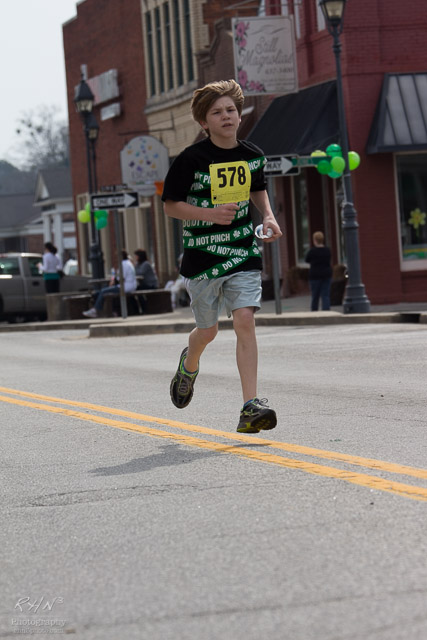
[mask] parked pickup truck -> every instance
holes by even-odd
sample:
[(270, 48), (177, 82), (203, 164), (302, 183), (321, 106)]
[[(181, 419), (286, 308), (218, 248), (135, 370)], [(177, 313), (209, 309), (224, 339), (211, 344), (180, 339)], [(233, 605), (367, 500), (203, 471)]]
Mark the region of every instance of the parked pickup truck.
[[(10, 322), (15, 322), (27, 319), (46, 319), (47, 315), (45, 287), (43, 277), (39, 266), (42, 261), (42, 255), (33, 253), (0, 253), (0, 320), (6, 320)], [(87, 291), (89, 287), (89, 276), (71, 275), (64, 275), (60, 281), (60, 292), (68, 292)]]

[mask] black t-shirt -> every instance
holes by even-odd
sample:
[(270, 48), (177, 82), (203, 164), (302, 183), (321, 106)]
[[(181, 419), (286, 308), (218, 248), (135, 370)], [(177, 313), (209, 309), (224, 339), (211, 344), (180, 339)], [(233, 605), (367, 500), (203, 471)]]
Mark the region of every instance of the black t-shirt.
[(309, 250), (306, 256), (305, 261), (310, 264), (309, 279), (313, 280), (317, 280), (329, 278), (332, 276), (331, 260), (331, 252), (329, 248), (324, 246), (325, 247), (314, 247)]
[[(184, 252), (180, 273), (186, 277), (204, 279), (218, 277), (238, 271), (262, 270), (261, 255), (253, 231), (252, 221), (249, 211), (249, 200), (244, 200), (239, 203), (239, 208), (231, 225), (222, 225), (196, 220), (183, 221)], [(233, 163), (246, 164), (250, 174), (250, 191), (265, 191), (266, 185), (263, 168), (266, 161), (262, 151), (255, 145), (246, 141), (238, 141), (238, 146), (231, 149), (223, 149), (215, 145), (207, 138), (187, 148), (177, 156), (170, 168), (165, 180), (162, 200), (183, 201), (199, 207), (214, 207), (211, 190), (210, 165)], [(241, 177), (240, 173), (234, 173), (234, 166), (229, 164), (230, 170), (222, 172), (229, 179), (237, 180)]]

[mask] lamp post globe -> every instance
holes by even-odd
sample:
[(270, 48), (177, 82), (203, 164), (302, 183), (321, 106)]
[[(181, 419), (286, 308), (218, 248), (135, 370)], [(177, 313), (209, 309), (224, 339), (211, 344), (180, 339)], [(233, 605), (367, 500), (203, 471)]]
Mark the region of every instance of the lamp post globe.
[(319, 5), (323, 13), (329, 32), (331, 33), (329, 26), (336, 25), (342, 30), (343, 19), (346, 2), (346, 0), (319, 0)]
[(87, 128), (87, 134), (90, 140), (94, 142), (96, 142), (97, 139), (99, 134), (99, 125), (93, 112), (90, 112), (88, 116), (86, 124)]
[(343, 27), (343, 17), (346, 4), (346, 0), (319, 0), (319, 5), (323, 13), (328, 31), (333, 36), (333, 51), (335, 56), (337, 80), (337, 95), (340, 133), (342, 153), (345, 164), (342, 180), (343, 184), (342, 222), (347, 262), (348, 279), (343, 302), (343, 313), (366, 313), (370, 311), (370, 302), (365, 292), (365, 288), (361, 280), (360, 257), (357, 215), (353, 202), (353, 193), (348, 154), (349, 150), (348, 136), (343, 92), (341, 62), (341, 46), (340, 37)]
[(91, 112), (93, 107), (94, 101), (94, 95), (91, 90), (89, 86), (82, 76), (80, 83), (76, 89), (74, 100), (77, 112), (83, 114)]

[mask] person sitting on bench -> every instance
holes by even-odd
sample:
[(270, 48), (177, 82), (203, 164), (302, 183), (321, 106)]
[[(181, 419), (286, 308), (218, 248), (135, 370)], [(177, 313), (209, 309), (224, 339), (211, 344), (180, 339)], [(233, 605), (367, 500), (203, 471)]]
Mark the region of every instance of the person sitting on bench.
[[(137, 290), (137, 283), (135, 269), (134, 265), (130, 259), (126, 250), (122, 250), (122, 268), (124, 284), (124, 292), (127, 293)], [(84, 316), (90, 318), (96, 318), (103, 307), (104, 302), (104, 298), (106, 294), (114, 293), (119, 294), (120, 292), (120, 288), (119, 284), (115, 283), (115, 278), (112, 278), (110, 282), (110, 286), (103, 288), (95, 293), (96, 298), (93, 307), (83, 313)]]
[(158, 289), (159, 285), (157, 276), (155, 270), (148, 260), (146, 251), (142, 249), (137, 249), (134, 253), (136, 261), (135, 270), (138, 282), (138, 290), (151, 289)]

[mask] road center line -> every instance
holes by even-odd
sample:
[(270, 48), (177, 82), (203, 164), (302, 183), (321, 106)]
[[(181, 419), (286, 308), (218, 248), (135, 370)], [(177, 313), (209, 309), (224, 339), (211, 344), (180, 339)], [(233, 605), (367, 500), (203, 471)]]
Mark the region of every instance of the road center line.
[(173, 433), (141, 425), (115, 420), (105, 417), (90, 415), (76, 411), (0, 395), (0, 401), (16, 405), (62, 415), (89, 422), (141, 433), (152, 437), (170, 439), (191, 447), (197, 447), (221, 453), (234, 455), (261, 462), (299, 470), (314, 475), (343, 480), (345, 482), (398, 495), (404, 497), (427, 502), (427, 488), (413, 486), (360, 473), (341, 470), (335, 468), (288, 458), (273, 454), (236, 447), (197, 438), (179, 433)]
[(232, 432), (228, 432), (192, 424), (176, 421), (94, 404), (57, 398), (38, 394), (5, 388), (0, 386), (0, 392), (72, 406), (93, 410), (99, 412), (163, 425), (173, 428), (209, 435), (217, 436), (241, 442), (252, 444), (260, 444), (273, 448), (318, 458), (322, 458), (381, 471), (414, 477), (421, 479), (427, 479), (427, 470), (399, 464), (337, 452), (330, 451), (283, 442), (266, 439)]

